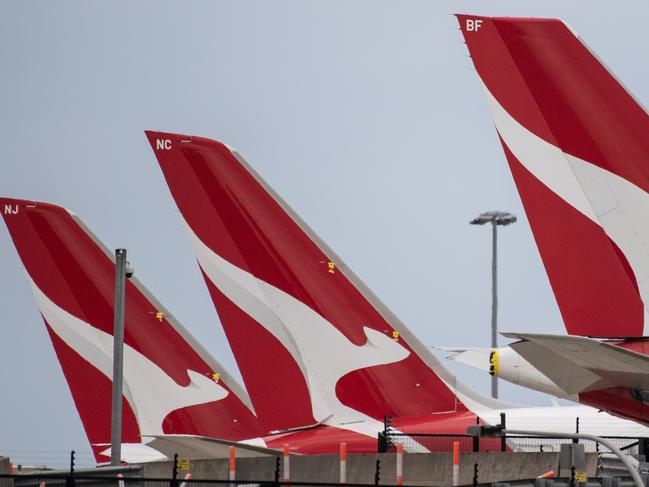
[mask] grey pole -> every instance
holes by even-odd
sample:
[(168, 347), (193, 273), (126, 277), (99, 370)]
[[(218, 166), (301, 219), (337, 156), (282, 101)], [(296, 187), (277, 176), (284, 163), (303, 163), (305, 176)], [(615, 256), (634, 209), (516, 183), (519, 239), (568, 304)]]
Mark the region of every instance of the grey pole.
[[(492, 226), (492, 301), (491, 324), (491, 349), (497, 349), (497, 309), (498, 305), (497, 292), (497, 225), (505, 226), (513, 223), (517, 220), (515, 216), (509, 213), (500, 211), (491, 211), (482, 213), (468, 223), (475, 225), (483, 225), (490, 222)], [(498, 399), (498, 383), (496, 373), (494, 372), (491, 379), (491, 396)]]
[[(492, 228), (492, 296), (491, 331), (491, 346), (492, 350), (497, 348), (497, 308), (498, 304), (497, 295), (497, 223), (495, 218), (491, 220)], [(491, 378), (491, 396), (494, 398), (498, 398), (498, 380), (495, 374)]]
[(114, 333), (112, 397), (111, 436), (111, 466), (117, 466), (121, 464), (122, 414), (123, 365), (124, 329), (124, 302), (125, 294), (127, 254), (126, 249), (116, 249), (115, 254), (116, 259), (115, 276)]

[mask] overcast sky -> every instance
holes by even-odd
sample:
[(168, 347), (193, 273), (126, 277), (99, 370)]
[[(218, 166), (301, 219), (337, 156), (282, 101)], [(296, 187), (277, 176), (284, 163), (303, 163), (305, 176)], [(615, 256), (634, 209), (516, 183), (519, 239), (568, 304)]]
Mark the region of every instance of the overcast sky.
[[(344, 260), (426, 344), (440, 346), (488, 346), (490, 315), (490, 231), (467, 223), (479, 212), (498, 209), (516, 213), (519, 222), (500, 231), (500, 326), (501, 330), (563, 332), (561, 319), (453, 13), (459, 12), (492, 15), (559, 17), (569, 23), (643, 103), (649, 99), (646, 2), (573, 1), (277, 1), (107, 2), (91, 1), (4, 1), (0, 5), (0, 194), (51, 202), (74, 210), (110, 248), (125, 247), (140, 279), (227, 368), (239, 375), (196, 264), (180, 218), (143, 131), (150, 128), (212, 137), (234, 146)], [(26, 463), (65, 463), (64, 452), (75, 448), (86, 463), (91, 459), (87, 441), (13, 244), (3, 225), (0, 229), (0, 299), (2, 335), (0, 342), (0, 451)], [(511, 401), (548, 405), (548, 397), (503, 384), (502, 397)], [(489, 378), (458, 364), (451, 368), (461, 379), (486, 393)]]

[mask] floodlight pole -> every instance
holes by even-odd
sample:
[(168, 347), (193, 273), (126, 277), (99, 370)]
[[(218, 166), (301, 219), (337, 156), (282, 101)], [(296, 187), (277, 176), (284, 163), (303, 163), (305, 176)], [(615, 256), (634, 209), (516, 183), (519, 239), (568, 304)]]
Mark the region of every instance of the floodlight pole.
[[(498, 306), (497, 289), (497, 226), (505, 226), (516, 222), (516, 217), (512, 214), (500, 211), (489, 211), (481, 214), (469, 222), (473, 225), (483, 225), (487, 223), (491, 223), (492, 229), (492, 299), (491, 322), (491, 346), (492, 350), (498, 348), (497, 339), (497, 310)], [(493, 398), (498, 398), (498, 382), (495, 372), (491, 378), (491, 394)]]
[[(492, 232), (492, 299), (491, 322), (491, 346), (492, 350), (498, 348), (497, 339), (497, 309), (498, 305), (497, 292), (497, 223), (495, 218), (491, 220)], [(495, 374), (491, 378), (491, 396), (494, 398), (498, 398), (498, 380)]]
[(122, 416), (123, 363), (124, 333), (124, 303), (126, 279), (127, 252), (126, 249), (116, 249), (115, 254), (115, 293), (114, 318), (113, 363), (111, 433), (111, 466), (119, 466), (121, 463)]

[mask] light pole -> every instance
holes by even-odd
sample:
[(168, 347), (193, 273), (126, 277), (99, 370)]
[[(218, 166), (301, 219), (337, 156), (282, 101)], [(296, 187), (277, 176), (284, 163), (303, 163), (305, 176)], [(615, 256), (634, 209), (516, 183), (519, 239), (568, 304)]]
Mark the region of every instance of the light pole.
[[(492, 302), (491, 325), (491, 349), (497, 348), (497, 248), (497, 226), (505, 226), (516, 222), (516, 216), (506, 212), (496, 211), (489, 211), (481, 214), (469, 222), (473, 225), (483, 225), (490, 222), (492, 226)], [(493, 398), (498, 398), (498, 385), (497, 378), (494, 373), (491, 380), (491, 394)]]
[(115, 249), (115, 294), (114, 317), (113, 370), (111, 426), (111, 466), (117, 466), (121, 465), (122, 412), (123, 366), (124, 328), (124, 316), (126, 279), (131, 277), (134, 272), (127, 261), (127, 249)]

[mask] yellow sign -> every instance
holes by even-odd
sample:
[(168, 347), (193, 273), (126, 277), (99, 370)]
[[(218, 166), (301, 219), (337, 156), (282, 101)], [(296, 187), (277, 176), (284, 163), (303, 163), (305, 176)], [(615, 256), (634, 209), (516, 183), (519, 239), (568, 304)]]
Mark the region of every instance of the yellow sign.
[(587, 477), (586, 472), (575, 472), (575, 482), (582, 483), (588, 482), (587, 481)]
[(188, 460), (183, 460), (179, 459), (177, 463), (177, 466), (178, 470), (182, 470), (187, 471), (190, 469), (190, 461)]
[(492, 376), (498, 376), (499, 370), (499, 363), (498, 352), (496, 349), (492, 349), (489, 356), (489, 374)]

